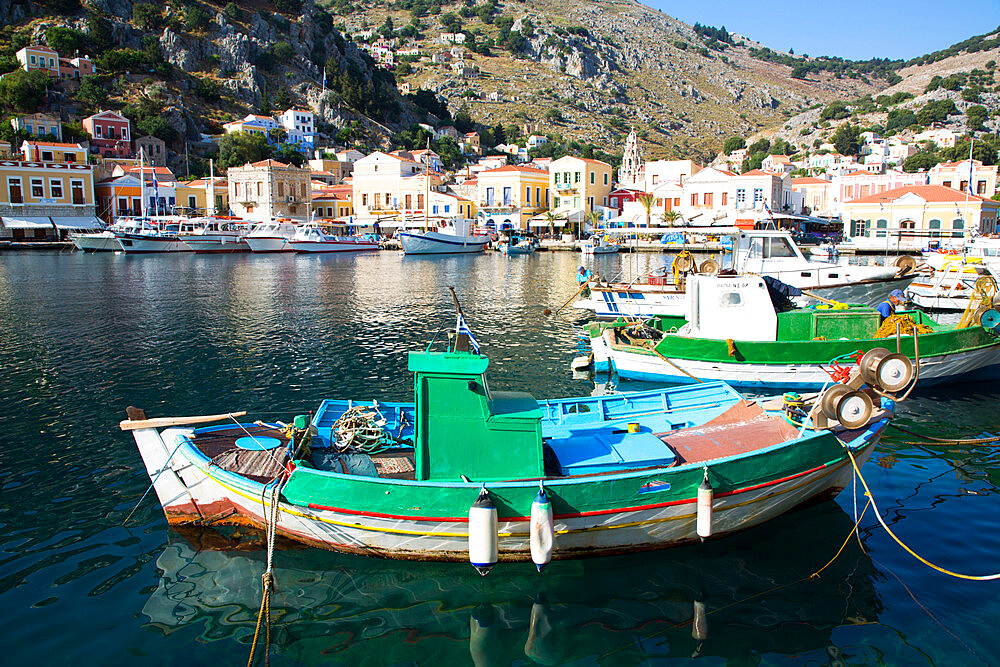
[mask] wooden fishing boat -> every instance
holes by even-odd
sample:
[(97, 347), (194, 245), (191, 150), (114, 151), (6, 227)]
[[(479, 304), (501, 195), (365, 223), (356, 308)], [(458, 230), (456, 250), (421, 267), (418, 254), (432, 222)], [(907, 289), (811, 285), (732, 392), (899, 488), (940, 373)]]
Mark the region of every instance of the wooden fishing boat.
[(377, 239), (371, 235), (334, 235), (330, 233), (322, 225), (310, 223), (299, 227), (292, 238), (287, 241), (287, 245), (297, 253), (323, 253), (370, 251), (381, 249)]
[[(832, 408), (819, 398), (801, 407), (798, 425), (781, 401), (748, 401), (724, 382), (715, 382), (621, 394), (538, 401), (527, 393), (494, 391), (485, 381), (489, 360), (469, 349), (465, 333), (457, 333), (454, 346), (443, 352), (409, 352), (409, 369), (414, 373), (414, 403), (323, 400), (309, 421), (300, 416), (287, 428), (262, 422), (236, 422), (241, 413), (202, 418), (149, 419), (134, 407), (120, 427), (131, 431), (170, 524), (272, 526), (278, 534), (316, 547), (390, 558), (430, 560), (470, 560), (484, 574), (497, 560), (533, 560), (540, 568), (548, 559), (616, 554), (667, 547), (748, 529), (804, 503), (836, 494), (853, 478), (849, 454), (862, 463), (874, 448), (891, 416), (894, 401), (864, 398), (855, 388)], [(192, 429), (189, 424), (227, 419), (229, 423)], [(856, 409), (867, 400), (868, 412)]]
[(511, 235), (505, 239), (498, 245), (498, 249), (502, 254), (510, 256), (515, 255), (521, 255), (534, 253), (536, 248), (534, 239), (515, 235)]
[[(684, 383), (702, 380), (724, 380), (738, 387), (818, 389), (831, 381), (831, 361), (861, 351), (890, 346), (910, 357), (919, 356), (921, 385), (963, 380), (1000, 378), (1000, 341), (991, 321), (987, 327), (970, 317), (966, 326), (940, 324), (921, 311), (899, 311), (926, 333), (896, 337), (894, 328), (883, 329), (879, 313), (872, 308), (857, 306), (776, 310), (764, 280), (758, 276), (715, 277), (695, 276), (688, 283), (691, 299), (686, 317), (660, 316), (638, 323), (620, 320), (608, 325), (593, 324), (588, 327), (596, 368), (605, 369), (611, 363), (621, 378)], [(914, 327), (904, 320), (905, 332)]]

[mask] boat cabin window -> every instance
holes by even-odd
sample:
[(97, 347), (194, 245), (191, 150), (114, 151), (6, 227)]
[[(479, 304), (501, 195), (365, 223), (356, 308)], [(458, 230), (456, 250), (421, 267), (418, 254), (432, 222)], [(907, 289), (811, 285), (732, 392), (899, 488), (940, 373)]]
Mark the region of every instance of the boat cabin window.
[(777, 258), (797, 257), (787, 238), (774, 237), (769, 239), (770, 243), (769, 251), (764, 257)]
[(723, 307), (737, 307), (741, 305), (742, 301), (742, 294), (737, 291), (728, 291), (720, 293), (719, 305)]

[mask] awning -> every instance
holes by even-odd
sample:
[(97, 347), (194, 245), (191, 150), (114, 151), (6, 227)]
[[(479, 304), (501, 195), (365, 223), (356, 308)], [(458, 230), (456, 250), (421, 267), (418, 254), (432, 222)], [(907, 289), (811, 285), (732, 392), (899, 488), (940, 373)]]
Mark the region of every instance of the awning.
[(87, 229), (104, 228), (103, 222), (94, 216), (84, 216), (82, 217), (53, 217), (51, 218), (57, 229)]
[(355, 222), (355, 226), (374, 226), (376, 223), (380, 229), (385, 228), (397, 228), (405, 226), (401, 220), (389, 219), (387, 220), (381, 220), (362, 223)]
[(52, 229), (52, 222), (50, 218), (46, 217), (11, 217), (5, 216), (1, 218), (3, 226), (9, 229), (34, 229), (45, 228)]
[[(529, 227), (544, 228), (550, 227), (550, 224), (548, 221), (542, 220), (541, 221), (532, 219), (529, 223)], [(551, 225), (555, 227), (560, 227), (564, 225), (564, 221), (554, 221)]]

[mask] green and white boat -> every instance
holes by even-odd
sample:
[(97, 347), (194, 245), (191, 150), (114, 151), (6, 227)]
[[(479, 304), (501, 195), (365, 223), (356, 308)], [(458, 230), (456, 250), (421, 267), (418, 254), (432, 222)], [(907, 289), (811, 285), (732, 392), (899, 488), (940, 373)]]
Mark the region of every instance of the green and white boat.
[[(323, 400), (308, 423), (301, 417), (286, 429), (262, 422), (237, 422), (234, 415), (150, 419), (133, 407), (121, 427), (132, 432), (167, 519), (172, 524), (273, 526), (277, 534), (312, 546), (379, 557), (428, 560), (470, 560), (483, 572), (499, 560), (532, 560), (541, 567), (548, 559), (616, 554), (665, 547), (745, 530), (805, 503), (836, 494), (852, 480), (851, 454), (863, 464), (892, 416), (893, 402), (871, 394), (877, 407), (859, 415), (842, 396), (848, 418), (828, 422), (841, 413), (818, 404), (801, 408), (811, 416), (805, 427), (788, 422), (782, 401), (749, 401), (723, 382), (581, 398), (538, 400), (526, 393), (493, 391), (485, 377), (490, 360), (463, 345), (464, 333), (449, 350), (409, 352), (409, 369), (414, 373), (414, 403)], [(195, 428), (188, 425), (229, 419), (227, 424)], [(856, 391), (851, 400), (865, 402)]]
[(687, 316), (658, 316), (638, 322), (624, 320), (587, 326), (597, 370), (612, 368), (623, 378), (686, 384), (703, 380), (722, 380), (740, 388), (816, 390), (831, 382), (830, 362), (876, 348), (890, 348), (910, 358), (919, 357), (920, 386), (967, 380), (990, 380), (1000, 378), (1000, 343), (995, 329), (976, 322), (964, 327), (940, 324), (921, 311), (900, 311), (896, 315), (907, 315), (923, 334), (896, 336), (890, 325), (889, 337), (878, 337), (882, 317), (873, 308), (861, 306), (793, 309), (777, 312), (763, 278), (753, 275), (727, 277), (693, 276), (688, 284)]

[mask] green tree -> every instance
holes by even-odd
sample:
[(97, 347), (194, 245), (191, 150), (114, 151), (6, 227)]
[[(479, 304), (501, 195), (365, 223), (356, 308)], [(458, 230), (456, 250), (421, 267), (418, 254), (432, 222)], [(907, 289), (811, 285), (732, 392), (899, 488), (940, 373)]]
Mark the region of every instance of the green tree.
[(260, 133), (241, 132), (224, 134), (219, 142), (219, 165), (225, 169), (259, 161), (273, 157), (275, 149), (268, 142), (266, 137)]
[(921, 150), (907, 158), (903, 164), (903, 171), (910, 173), (914, 173), (920, 171), (926, 171), (937, 164), (939, 160), (938, 156), (935, 151), (929, 150)]
[(846, 123), (838, 128), (832, 138), (832, 142), (836, 151), (841, 154), (847, 156), (857, 156), (860, 148), (860, 128), (849, 123)]
[(70, 57), (77, 51), (83, 48), (87, 41), (87, 37), (82, 31), (60, 26), (52, 26), (46, 30), (45, 35), (48, 46), (56, 50), (64, 57)]
[(151, 31), (156, 30), (162, 26), (163, 21), (162, 10), (158, 5), (152, 2), (145, 2), (133, 5), (132, 20), (139, 28), (145, 31)]
[(224, 15), (231, 20), (239, 20), (242, 16), (242, 11), (238, 4), (234, 2), (228, 2), (223, 9)]
[(50, 81), (48, 76), (44, 71), (36, 70), (29, 73), (19, 69), (0, 79), (0, 107), (24, 113), (31, 113), (36, 111), (45, 99), (47, 87)]
[(198, 5), (194, 5), (185, 9), (184, 14), (184, 18), (185, 26), (190, 30), (200, 31), (208, 28), (211, 22), (211, 18), (207, 11)]
[(742, 137), (734, 136), (727, 139), (724, 143), (723, 148), (723, 152), (728, 155), (732, 154), (735, 151), (746, 147), (746, 142)]
[(81, 102), (92, 109), (97, 109), (104, 106), (108, 98), (108, 77), (103, 75), (93, 75), (82, 79), (78, 90), (74, 97), (77, 101)]
[(821, 120), (838, 120), (850, 116), (850, 111), (845, 102), (839, 100), (835, 100), (825, 107), (822, 111), (820, 115)]
[(274, 96), (273, 101), (275, 108), (282, 112), (292, 107), (293, 105), (293, 100), (287, 88), (283, 86), (277, 89), (277, 91)]
[(966, 114), (968, 121), (968, 129), (971, 131), (981, 131), (985, 129), (984, 123), (988, 117), (988, 111), (983, 105), (974, 105), (966, 108)]
[(771, 142), (767, 138), (763, 138), (748, 147), (748, 152), (751, 154), (760, 153), (764, 153), (766, 157), (771, 146)]

